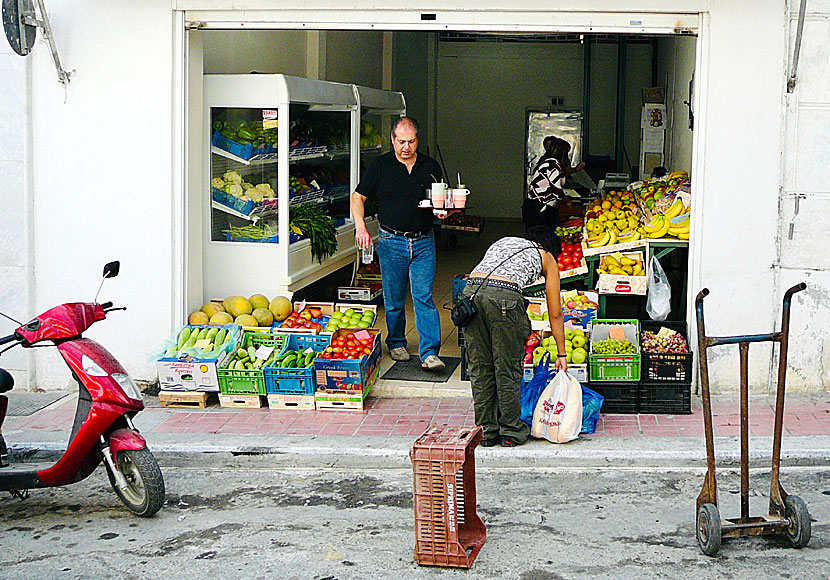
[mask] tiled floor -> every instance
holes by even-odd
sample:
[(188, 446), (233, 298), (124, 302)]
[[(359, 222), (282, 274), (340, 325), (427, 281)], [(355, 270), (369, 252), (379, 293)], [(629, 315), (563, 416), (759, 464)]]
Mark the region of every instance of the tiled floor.
[[(440, 355), (460, 357), (460, 349), (457, 343), (457, 331), (450, 318), (448, 310), (441, 307), (451, 299), (453, 277), (467, 273), (479, 262), (489, 245), (498, 238), (508, 235), (521, 235), (523, 225), (519, 222), (486, 222), (481, 235), (463, 232), (455, 233), (456, 242), (453, 249), (449, 249), (447, 233), (442, 232), (437, 235), (437, 263), (434, 287), (434, 300), (441, 318), (442, 340)], [(375, 388), (375, 392), (384, 396), (432, 396), (436, 394), (446, 396), (471, 396), (469, 382), (460, 381), (460, 365), (446, 383), (436, 383), (380, 380)], [(418, 335), (416, 331), (411, 296), (406, 301), (407, 320), (406, 333), (409, 351), (414, 354), (418, 352)], [(384, 344), (384, 357), (381, 363), (381, 376), (393, 363)], [(381, 306), (379, 310), (379, 326), (385, 333), (386, 327)]]
[[(213, 406), (203, 410), (149, 407), (143, 413), (145, 422), (153, 426), (144, 430), (148, 433), (254, 434), (365, 436), (394, 436), (417, 437), (431, 424), (475, 425), (471, 398), (465, 397), (369, 398), (364, 411), (298, 411), (224, 408)], [(695, 400), (692, 415), (642, 414), (638, 415), (602, 414), (594, 437), (698, 437), (703, 435), (703, 420), (699, 402)], [(830, 435), (830, 392), (817, 394), (790, 394), (785, 408), (784, 434), (788, 436), (817, 435)], [(20, 430), (67, 431), (71, 426), (76, 401), (74, 397), (67, 397), (51, 407), (27, 417), (8, 417), (6, 427), (9, 431)], [(740, 417), (735, 396), (721, 396), (712, 404), (715, 436), (739, 436)], [(774, 398), (769, 396), (753, 396), (750, 403), (750, 435), (755, 436), (772, 436), (774, 420)]]

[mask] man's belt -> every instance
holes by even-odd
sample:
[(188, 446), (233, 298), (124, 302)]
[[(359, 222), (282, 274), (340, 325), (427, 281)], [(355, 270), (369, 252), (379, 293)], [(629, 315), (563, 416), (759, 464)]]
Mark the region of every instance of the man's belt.
[(432, 230), (418, 231), (401, 231), (388, 227), (384, 225), (380, 225), (380, 228), (389, 233), (399, 236), (411, 239), (416, 238), (423, 237), (429, 234)]

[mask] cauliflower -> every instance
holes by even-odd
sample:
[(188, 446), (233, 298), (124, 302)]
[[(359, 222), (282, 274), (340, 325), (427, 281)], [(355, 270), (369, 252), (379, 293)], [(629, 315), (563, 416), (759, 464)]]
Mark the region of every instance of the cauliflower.
[(225, 192), (236, 197), (240, 197), (243, 193), (243, 190), (241, 186), (235, 183), (226, 183), (223, 189)]
[(211, 186), (217, 189), (222, 189), (225, 183), (224, 180), (218, 177), (214, 177), (211, 181)]
[(248, 189), (245, 193), (245, 195), (249, 196), (253, 201), (258, 203), (262, 202), (263, 198), (262, 191), (254, 187), (255, 188)]
[(247, 191), (255, 187), (253, 184), (247, 182), (243, 182), (241, 185), (243, 189), (243, 190)]
[(232, 182), (237, 184), (241, 184), (243, 180), (241, 176), (238, 172), (234, 171), (227, 171), (223, 176), (224, 181)]

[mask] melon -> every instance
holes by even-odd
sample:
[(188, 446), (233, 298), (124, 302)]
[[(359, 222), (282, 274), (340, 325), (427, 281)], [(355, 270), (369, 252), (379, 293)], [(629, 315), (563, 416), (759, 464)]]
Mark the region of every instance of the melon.
[(233, 317), (226, 312), (217, 312), (209, 319), (209, 324), (214, 325), (222, 325), (229, 324), (233, 323)]
[(259, 309), (269, 309), (269, 302), (268, 298), (261, 294), (252, 294), (248, 299), (254, 310)]
[(211, 317), (218, 312), (224, 312), (225, 310), (222, 304), (217, 302), (208, 302), (202, 306), (201, 311), (206, 314), (209, 319)]
[(230, 296), (223, 301), (223, 305), (226, 312), (230, 314), (234, 319), (244, 314), (250, 315), (253, 310), (250, 302), (245, 298), (241, 296)]
[(258, 322), (252, 315), (248, 314), (242, 314), (237, 316), (233, 323), (247, 327), (258, 327)]
[(290, 315), (293, 310), (293, 307), (290, 301), (284, 296), (278, 296), (272, 300), (269, 306), (269, 309), (273, 315), (276, 321), (281, 321), (286, 319)]
[(195, 311), (189, 315), (188, 320), (188, 324), (193, 325), (205, 325), (209, 323), (209, 318), (207, 314), (201, 311)]
[(252, 316), (257, 322), (259, 326), (265, 327), (269, 327), (272, 325), (274, 318), (272, 312), (267, 308), (257, 308), (252, 311)]

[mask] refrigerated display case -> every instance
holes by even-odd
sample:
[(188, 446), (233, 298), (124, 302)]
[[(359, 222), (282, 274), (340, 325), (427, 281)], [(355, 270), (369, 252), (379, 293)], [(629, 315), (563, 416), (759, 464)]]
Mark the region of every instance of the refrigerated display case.
[[(204, 137), (207, 144), (204, 162), (205, 201), (202, 205), (203, 240), (202, 249), (203, 291), (206, 299), (255, 292), (271, 295), (295, 291), (355, 261), (354, 225), (349, 212), (349, 199), (359, 180), (361, 111), (373, 116), (403, 113), (403, 95), (350, 85), (281, 75), (247, 75), (206, 75), (204, 79)], [(302, 204), (314, 204), (333, 220), (336, 234), (335, 252), (321, 260), (312, 254), (311, 241), (290, 225), (291, 213)], [(376, 236), (377, 220), (369, 219), (370, 231)], [(360, 96), (368, 103), (361, 109)], [(378, 147), (366, 147), (366, 155)]]
[[(365, 171), (370, 162), (382, 154), (391, 150), (391, 141), (390, 137), (392, 125), (395, 119), (406, 114), (405, 96), (401, 93), (356, 85), (355, 90), (357, 95), (360, 113), (360, 129), (359, 140), (360, 150), (358, 172), (358, 181)], [(375, 218), (377, 213), (377, 201), (373, 198), (366, 200), (365, 209), (365, 216), (369, 218)]]

